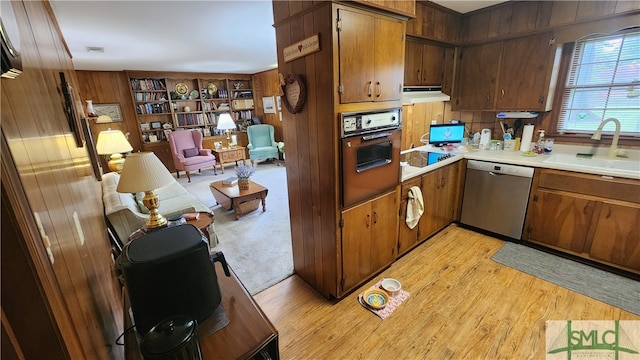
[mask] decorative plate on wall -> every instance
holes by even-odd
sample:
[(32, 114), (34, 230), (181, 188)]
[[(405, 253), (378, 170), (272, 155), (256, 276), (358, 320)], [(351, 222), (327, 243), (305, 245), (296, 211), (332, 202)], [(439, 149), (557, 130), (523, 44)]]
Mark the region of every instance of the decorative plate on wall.
[(206, 86), (208, 93), (212, 96), (216, 94), (218, 89), (216, 85), (212, 83), (208, 83)]
[(284, 95), (283, 98), (285, 106), (290, 113), (295, 114), (299, 112), (302, 108), (306, 99), (306, 90), (304, 82), (300, 75), (289, 74), (286, 79), (280, 74), (279, 74), (281, 86)]
[(177, 85), (176, 83), (175, 89), (176, 93), (180, 95), (185, 95), (187, 94), (189, 90), (187, 85), (183, 83), (178, 83)]

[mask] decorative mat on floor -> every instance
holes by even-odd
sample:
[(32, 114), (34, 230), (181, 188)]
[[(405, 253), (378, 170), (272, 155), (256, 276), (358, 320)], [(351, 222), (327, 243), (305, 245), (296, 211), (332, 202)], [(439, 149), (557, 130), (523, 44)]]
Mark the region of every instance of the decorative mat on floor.
[[(364, 291), (358, 295), (358, 302), (366, 309), (370, 311), (379, 317), (384, 320), (388, 317), (409, 297), (410, 293), (403, 289), (402, 289), (395, 295), (390, 295), (389, 303), (385, 307), (381, 309), (374, 309), (368, 306), (364, 301), (362, 297)], [(382, 279), (368, 289), (381, 288)]]
[(602, 270), (568, 259), (515, 243), (508, 242), (491, 257), (493, 261), (523, 272), (549, 282), (635, 314), (640, 316), (640, 282)]

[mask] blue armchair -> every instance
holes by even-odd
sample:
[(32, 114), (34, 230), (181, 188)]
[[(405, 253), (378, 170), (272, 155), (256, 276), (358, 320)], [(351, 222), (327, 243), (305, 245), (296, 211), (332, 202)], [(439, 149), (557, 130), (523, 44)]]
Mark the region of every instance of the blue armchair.
[(264, 124), (254, 125), (248, 127), (247, 129), (249, 157), (253, 164), (256, 160), (273, 159), (278, 159), (278, 151), (277, 144), (274, 137), (274, 128), (272, 125)]

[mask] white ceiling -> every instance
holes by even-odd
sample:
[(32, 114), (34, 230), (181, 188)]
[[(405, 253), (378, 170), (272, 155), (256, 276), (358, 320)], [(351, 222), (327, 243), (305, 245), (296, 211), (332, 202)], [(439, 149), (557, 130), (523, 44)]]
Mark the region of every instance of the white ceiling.
[[(134, 70), (220, 73), (243, 73), (250, 74), (277, 68), (277, 59), (271, 0), (247, 0), (225, 1), (220, 0), (182, 1), (149, 1), (49, 0), (64, 37), (71, 52), (75, 69), (113, 71)], [(504, 1), (474, 1), (430, 0), (436, 3), (462, 13), (499, 3)], [(103, 47), (104, 53), (88, 52), (86, 47)]]

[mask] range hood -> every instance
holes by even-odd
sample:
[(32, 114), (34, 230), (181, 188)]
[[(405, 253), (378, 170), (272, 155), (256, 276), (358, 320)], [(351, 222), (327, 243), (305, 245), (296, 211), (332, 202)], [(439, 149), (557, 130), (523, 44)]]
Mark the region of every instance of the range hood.
[(418, 103), (449, 101), (450, 100), (450, 96), (446, 94), (442, 93), (440, 86), (433, 86), (429, 87), (421, 86), (404, 86), (403, 89), (402, 101), (402, 105), (410, 105)]

